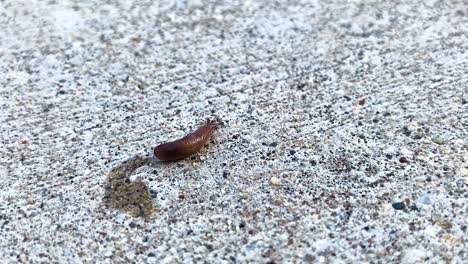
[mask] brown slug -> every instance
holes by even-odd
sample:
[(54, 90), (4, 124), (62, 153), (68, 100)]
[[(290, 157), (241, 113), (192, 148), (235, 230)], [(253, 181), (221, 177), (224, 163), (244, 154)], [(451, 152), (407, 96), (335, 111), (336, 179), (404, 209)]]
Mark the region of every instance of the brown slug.
[(209, 140), (214, 132), (222, 123), (218, 119), (214, 121), (212, 120), (207, 120), (206, 124), (202, 126), (193, 132), (177, 140), (170, 142), (164, 143), (159, 145), (154, 148), (154, 155), (157, 160), (164, 161), (173, 161), (182, 159), (192, 155), (199, 151)]

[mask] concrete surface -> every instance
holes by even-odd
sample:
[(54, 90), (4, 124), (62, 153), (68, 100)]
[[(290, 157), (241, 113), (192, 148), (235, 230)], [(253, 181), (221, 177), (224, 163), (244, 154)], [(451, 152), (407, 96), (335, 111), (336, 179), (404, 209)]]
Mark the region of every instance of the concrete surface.
[[(118, 263), (201, 263), (273, 263), (312, 262), (321, 263), (467, 263), (468, 191), (467, 147), (468, 114), (468, 3), (464, 1), (89, 1), (0, 1), (0, 262)], [(129, 175), (116, 174), (126, 161), (147, 155), (156, 144), (181, 137), (215, 115), (227, 123), (200, 154), (177, 163), (144, 165)], [(121, 190), (140, 199), (152, 198), (144, 214), (124, 209), (129, 206), (105, 202), (110, 178), (126, 177)]]

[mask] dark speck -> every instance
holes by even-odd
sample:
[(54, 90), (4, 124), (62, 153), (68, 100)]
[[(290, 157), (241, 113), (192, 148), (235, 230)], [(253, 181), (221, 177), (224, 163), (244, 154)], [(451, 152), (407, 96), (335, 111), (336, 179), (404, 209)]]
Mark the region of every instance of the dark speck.
[(209, 244), (205, 244), (205, 246), (209, 251), (213, 251), (214, 248), (213, 245)]
[(399, 161), (400, 163), (404, 163), (408, 164), (409, 162), (409, 160), (405, 157), (400, 157)]
[(297, 89), (301, 91), (303, 90), (303, 89), (306, 85), (306, 83), (300, 83), (297, 85)]
[(405, 204), (402, 202), (395, 202), (397, 203), (393, 203), (392, 206), (395, 210), (403, 210), (405, 208)]
[(411, 135), (411, 131), (407, 128), (409, 127), (407, 127), (406, 126), (402, 128), (402, 132), (404, 135), (409, 136)]
[(273, 142), (268, 145), (271, 147), (275, 147), (279, 144), (277, 142)]

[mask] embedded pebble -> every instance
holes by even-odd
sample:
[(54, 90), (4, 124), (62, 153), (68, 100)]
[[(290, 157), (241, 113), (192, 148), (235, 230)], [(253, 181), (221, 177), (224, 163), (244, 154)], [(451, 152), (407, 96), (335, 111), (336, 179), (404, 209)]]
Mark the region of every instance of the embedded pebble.
[(272, 177), (270, 181), (271, 181), (271, 184), (275, 185), (279, 185), (281, 184), (281, 180), (280, 179), (276, 177)]
[(410, 150), (407, 148), (402, 148), (400, 151), (400, 153), (404, 156), (410, 157), (413, 156), (414, 152)]
[(427, 193), (423, 194), (418, 200), (418, 202), (426, 205), (429, 205), (433, 203), (433, 196), (431, 194)]
[(460, 170), (463, 175), (468, 176), (468, 168), (461, 168)]
[(439, 145), (442, 145), (446, 142), (444, 138), (440, 137), (433, 137), (431, 140), (435, 143)]
[(412, 249), (407, 249), (404, 253), (401, 263), (408, 264), (420, 263), (424, 263), (426, 259), (427, 254), (425, 250), (421, 249), (411, 248)]
[(405, 203), (403, 202), (394, 202), (396, 203), (392, 203), (392, 207), (396, 210), (401, 210), (405, 209)]

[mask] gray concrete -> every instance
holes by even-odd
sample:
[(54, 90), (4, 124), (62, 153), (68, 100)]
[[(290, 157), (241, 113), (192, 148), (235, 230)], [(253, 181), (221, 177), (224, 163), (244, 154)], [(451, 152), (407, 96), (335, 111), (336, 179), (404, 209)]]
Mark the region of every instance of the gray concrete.
[[(32, 262), (141, 262), (176, 263), (206, 262), (219, 263), (252, 262), (413, 263), (466, 263), (468, 258), (467, 147), (468, 113), (468, 2), (462, 1), (137, 1), (1, 1), (0, 6), (0, 252), (1, 263)], [(146, 186), (152, 200), (146, 218), (111, 207), (105, 200), (111, 170), (129, 158), (150, 153), (156, 144), (182, 136), (213, 116), (219, 116), (226, 124), (200, 154), (181, 162), (143, 166), (128, 176), (133, 187)]]

